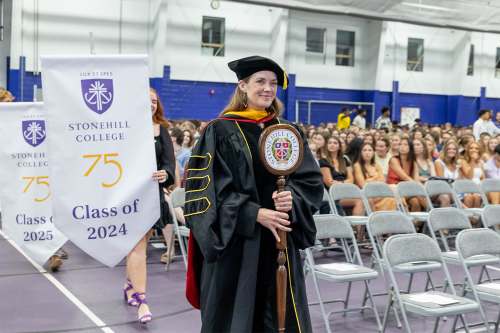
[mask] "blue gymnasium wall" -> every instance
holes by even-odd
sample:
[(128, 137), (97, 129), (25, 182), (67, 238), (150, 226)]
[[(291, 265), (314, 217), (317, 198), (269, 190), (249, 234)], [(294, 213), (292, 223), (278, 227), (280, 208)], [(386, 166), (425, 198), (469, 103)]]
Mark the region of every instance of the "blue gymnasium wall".
[[(380, 116), (380, 111), (383, 106), (389, 106), (396, 111), (390, 118), (400, 120), (400, 111), (402, 107), (420, 107), (422, 122), (432, 124), (449, 122), (453, 125), (470, 126), (477, 118), (478, 110), (484, 108), (500, 111), (500, 98), (485, 98), (486, 90), (482, 88), (480, 97), (469, 97), (458, 95), (439, 95), (384, 92), (369, 90), (352, 90), (300, 87), (295, 86), (296, 78), (295, 74), (289, 74), (290, 84), (284, 92), (280, 87), (277, 95), (285, 105), (285, 112), (282, 118), (295, 121), (295, 100), (315, 100), (357, 102), (370, 102), (375, 103), (375, 111), (367, 106), (367, 122), (371, 122), (373, 111), (376, 119)], [(181, 118), (210, 120), (216, 118), (226, 105), (235, 89), (236, 84), (232, 83), (209, 82), (174, 80), (170, 80), (170, 66), (165, 66), (163, 77), (150, 79), (150, 84), (158, 93), (164, 108), (164, 114), (167, 119), (177, 119)], [(33, 101), (33, 84), (42, 89), (41, 76), (22, 70), (25, 66), (25, 57), (21, 57), (20, 70), (10, 69), (10, 58), (7, 58), (7, 88), (16, 97), (15, 102), (27, 101)], [(311, 108), (311, 123), (317, 125), (322, 122), (336, 122), (338, 115), (343, 107), (355, 108), (357, 104), (313, 104)], [(307, 103), (299, 103), (299, 121), (307, 124)], [(395, 82), (394, 85), (396, 92), (399, 84)], [(210, 90), (214, 90), (214, 94), (210, 94)], [(21, 93), (21, 85), (24, 89)]]

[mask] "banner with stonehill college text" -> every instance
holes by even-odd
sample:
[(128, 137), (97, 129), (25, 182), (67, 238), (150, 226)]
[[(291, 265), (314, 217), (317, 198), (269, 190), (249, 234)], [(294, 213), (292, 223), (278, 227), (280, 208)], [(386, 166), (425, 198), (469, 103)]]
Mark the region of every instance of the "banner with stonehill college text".
[(4, 232), (30, 257), (41, 266), (67, 241), (66, 237), (55, 228), (50, 199), (52, 180), (49, 176), (47, 145), (47, 132), (43, 107), (43, 103), (0, 103), (0, 174), (2, 213), (2, 227)]
[(160, 217), (158, 181), (153, 181), (152, 175), (157, 169), (149, 90), (148, 55), (133, 55), (85, 56), (41, 56), (44, 101), (46, 109), (49, 151), (49, 175), (52, 179), (51, 194), (56, 227), (73, 242), (91, 256), (110, 267), (114, 266), (127, 255)]

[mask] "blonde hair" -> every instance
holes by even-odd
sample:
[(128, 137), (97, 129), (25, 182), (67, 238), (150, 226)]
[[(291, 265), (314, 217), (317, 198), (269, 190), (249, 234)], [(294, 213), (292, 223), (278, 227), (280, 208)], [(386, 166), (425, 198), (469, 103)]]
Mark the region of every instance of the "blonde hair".
[[(248, 99), (245, 93), (240, 89), (238, 84), (235, 90), (228, 105), (224, 109), (220, 115), (223, 115), (228, 112), (235, 111), (243, 111), (247, 109), (247, 106), (246, 106)], [(282, 102), (275, 96), (270, 106), (265, 109), (269, 114), (277, 117), (281, 115), (284, 110), (284, 106)], [(240, 80), (247, 84), (248, 84), (252, 76)]]
[[(442, 151), (439, 155), (439, 159), (441, 159), (446, 165), (450, 165), (450, 164), (454, 165), (458, 165), (459, 154), (458, 150), (459, 146), (457, 142), (453, 140), (448, 140), (443, 147)], [(452, 158), (448, 157), (447, 151), (450, 145), (454, 145), (456, 149), (456, 155)]]
[(1, 90), (0, 91), (0, 102), (4, 102), (2, 101), (7, 98), (11, 98), (13, 100), (16, 98), (8, 91), (3, 89)]

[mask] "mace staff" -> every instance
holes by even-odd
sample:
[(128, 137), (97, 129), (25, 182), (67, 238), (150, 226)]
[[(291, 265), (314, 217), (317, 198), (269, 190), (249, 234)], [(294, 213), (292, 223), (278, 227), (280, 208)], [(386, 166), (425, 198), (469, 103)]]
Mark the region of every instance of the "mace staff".
[[(268, 171), (278, 176), (277, 184), (278, 188), (277, 193), (284, 192), (286, 183), (285, 176), (294, 172), (300, 166), (303, 156), (303, 144), (301, 136), (293, 126), (287, 124), (271, 125), (265, 129), (260, 136), (258, 148), (261, 159)], [(287, 271), (285, 267), (286, 259), (287, 235), (284, 230), (277, 229), (280, 242), (276, 241), (276, 247), (278, 251), (277, 261), (278, 265), (276, 272), (277, 318), (278, 316), (278, 332), (285, 332), (286, 304), (286, 291)]]

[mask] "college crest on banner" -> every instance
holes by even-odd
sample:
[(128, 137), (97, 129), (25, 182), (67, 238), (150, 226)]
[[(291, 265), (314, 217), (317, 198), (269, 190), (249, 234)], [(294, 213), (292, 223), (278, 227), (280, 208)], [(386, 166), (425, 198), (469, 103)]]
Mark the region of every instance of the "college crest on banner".
[(106, 265), (113, 267), (135, 246), (160, 217), (158, 181), (153, 181), (152, 174), (157, 171), (149, 91), (148, 59), (146, 55), (126, 55), (100, 56), (90, 55), (86, 56), (42, 56), (42, 79), (47, 116), (46, 127), (50, 134), (47, 138), (50, 156), (50, 169), (53, 210), (57, 228), (84, 251)]
[(30, 257), (41, 266), (67, 241), (66, 237), (55, 228), (50, 199), (52, 180), (49, 176), (49, 165), (47, 151), (45, 117), (42, 103), (0, 103), (0, 175), (2, 210), (2, 223), (3, 231)]

